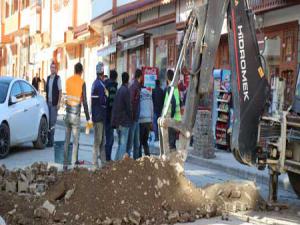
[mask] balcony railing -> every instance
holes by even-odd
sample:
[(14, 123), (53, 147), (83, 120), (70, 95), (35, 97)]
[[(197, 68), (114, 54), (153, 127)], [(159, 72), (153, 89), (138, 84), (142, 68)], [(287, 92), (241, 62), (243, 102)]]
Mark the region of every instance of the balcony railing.
[(256, 13), (264, 12), (268, 11), (285, 7), (295, 4), (300, 4), (298, 3), (294, 3), (298, 1), (284, 0), (248, 0), (250, 8)]

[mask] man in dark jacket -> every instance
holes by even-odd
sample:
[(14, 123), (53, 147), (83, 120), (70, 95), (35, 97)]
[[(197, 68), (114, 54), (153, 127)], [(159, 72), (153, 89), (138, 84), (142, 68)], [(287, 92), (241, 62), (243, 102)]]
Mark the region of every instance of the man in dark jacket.
[(115, 158), (115, 160), (119, 160), (123, 159), (123, 158), (126, 153), (127, 146), (129, 133), (129, 129), (132, 125), (132, 113), (130, 101), (130, 94), (128, 86), (129, 79), (129, 75), (127, 72), (123, 72), (122, 75), (122, 85), (119, 90), (118, 90), (114, 100), (112, 111), (112, 119), (111, 119), (113, 127), (117, 128), (118, 136), (118, 147), (117, 152)]
[(47, 147), (53, 147), (54, 142), (55, 126), (57, 120), (57, 116), (60, 105), (62, 93), (61, 79), (60, 78), (57, 74), (57, 67), (55, 63), (56, 62), (52, 62), (50, 66), (50, 68), (51, 74), (47, 77), (46, 90), (46, 99), (49, 111), (49, 123), (48, 142)]
[(111, 154), (114, 141), (114, 130), (112, 126), (111, 125), (111, 118), (113, 103), (117, 92), (118, 84), (116, 81), (118, 76), (117, 72), (115, 70), (111, 70), (110, 73), (110, 77), (109, 79), (105, 81), (106, 90), (108, 91), (107, 106), (106, 116), (105, 129), (106, 144), (105, 145), (106, 156), (106, 160), (109, 161), (111, 160)]
[(158, 141), (158, 125), (157, 121), (158, 119), (161, 115), (164, 104), (164, 92), (163, 90), (160, 86), (160, 80), (157, 80), (155, 81), (156, 85), (152, 92), (152, 98), (154, 107), (154, 111), (153, 126), (155, 134), (155, 141)]
[(127, 150), (129, 155), (132, 148), (133, 146), (133, 158), (136, 159), (140, 157), (139, 151), (140, 141), (140, 137), (139, 133), (140, 133), (139, 129), (139, 125), (140, 105), (140, 95), (142, 79), (142, 71), (138, 68), (135, 73), (135, 76), (133, 81), (129, 89), (130, 91), (130, 99), (132, 111), (132, 119), (133, 123), (129, 131), (129, 136)]
[(94, 127), (94, 135), (93, 158), (93, 164), (95, 168), (99, 167), (98, 160), (100, 156), (101, 166), (106, 162), (106, 156), (104, 146), (105, 141), (104, 138), (105, 133), (104, 126), (105, 121), (106, 117), (107, 97), (105, 93), (105, 86), (102, 80), (104, 75), (104, 67), (103, 63), (99, 62), (96, 67), (97, 78), (94, 82), (92, 86), (91, 96), (92, 108), (92, 119)]

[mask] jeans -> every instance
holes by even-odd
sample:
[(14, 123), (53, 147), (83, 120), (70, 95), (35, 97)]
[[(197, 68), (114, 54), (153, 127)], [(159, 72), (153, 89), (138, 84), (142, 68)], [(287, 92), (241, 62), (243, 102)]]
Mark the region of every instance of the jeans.
[(169, 138), (169, 147), (171, 151), (174, 150), (176, 150), (176, 130), (172, 128), (168, 128)]
[(126, 152), (127, 145), (128, 141), (129, 131), (129, 127), (124, 127), (120, 126), (117, 130), (118, 136), (118, 148), (116, 153), (115, 160), (122, 160)]
[(50, 104), (48, 101), (49, 117), (49, 124), (48, 139), (48, 143), (51, 145), (53, 145), (54, 141), (55, 127), (55, 126), (57, 119), (57, 106), (53, 106), (51, 102)]
[(157, 121), (160, 116), (161, 118), (161, 113), (154, 113), (153, 122), (153, 128), (155, 135), (155, 140), (157, 141), (159, 136), (158, 131), (159, 127), (158, 129), (158, 121)]
[(71, 134), (72, 132), (73, 136), (73, 141), (72, 160), (72, 165), (76, 164), (76, 163), (78, 160), (78, 149), (79, 145), (80, 129), (80, 115), (78, 115), (76, 119), (74, 121), (70, 121), (67, 119), (65, 119), (65, 123), (66, 131), (65, 137), (64, 154), (64, 166), (67, 166), (68, 164), (68, 149), (70, 144)]
[(139, 159), (137, 158), (141, 157), (139, 150), (140, 142), (139, 128), (139, 124), (138, 122), (134, 122), (132, 126), (130, 127), (129, 132), (128, 143), (127, 148), (127, 152), (129, 156), (132, 148), (133, 146), (133, 158), (135, 159)]
[(106, 142), (105, 146), (106, 156), (106, 161), (110, 161), (111, 160), (112, 146), (113, 148), (114, 138), (114, 130), (111, 125), (110, 121), (108, 121), (110, 120), (106, 121), (105, 128), (105, 132)]
[(148, 141), (150, 131), (151, 123), (141, 123), (140, 126), (140, 147), (139, 152), (141, 157), (142, 155), (142, 146), (144, 150), (144, 154), (148, 156), (150, 155)]
[(100, 158), (101, 164), (102, 167), (104, 165), (106, 161), (105, 146), (105, 136), (104, 123), (102, 122), (96, 122), (98, 123), (94, 123), (94, 136), (93, 155), (93, 164), (94, 166), (99, 167), (98, 159)]

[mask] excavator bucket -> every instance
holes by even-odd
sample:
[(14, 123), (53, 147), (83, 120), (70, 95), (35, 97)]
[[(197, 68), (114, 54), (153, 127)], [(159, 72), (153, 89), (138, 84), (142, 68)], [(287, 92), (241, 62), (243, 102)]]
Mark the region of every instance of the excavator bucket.
[(231, 148), (237, 160), (244, 164), (253, 165), (255, 164), (257, 156), (256, 155), (258, 130), (259, 120), (264, 110), (269, 90), (266, 76), (262, 67), (261, 58), (259, 51), (254, 24), (254, 17), (251, 11), (248, 7), (246, 0), (231, 0), (228, 10), (228, 25), (229, 43), (232, 78), (233, 107), (234, 109), (234, 121), (232, 131), (232, 141)]

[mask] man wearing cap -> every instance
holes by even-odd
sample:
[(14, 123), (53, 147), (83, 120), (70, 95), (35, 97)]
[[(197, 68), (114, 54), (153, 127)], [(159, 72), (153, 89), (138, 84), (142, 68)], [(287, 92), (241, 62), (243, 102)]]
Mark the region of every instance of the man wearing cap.
[(92, 119), (94, 127), (94, 135), (93, 158), (93, 164), (95, 168), (99, 167), (98, 159), (100, 158), (101, 166), (106, 162), (105, 145), (105, 133), (104, 124), (106, 116), (107, 96), (104, 81), (103, 83), (104, 73), (104, 66), (102, 62), (99, 62), (96, 67), (96, 73), (97, 77), (92, 86), (91, 96), (92, 108)]

